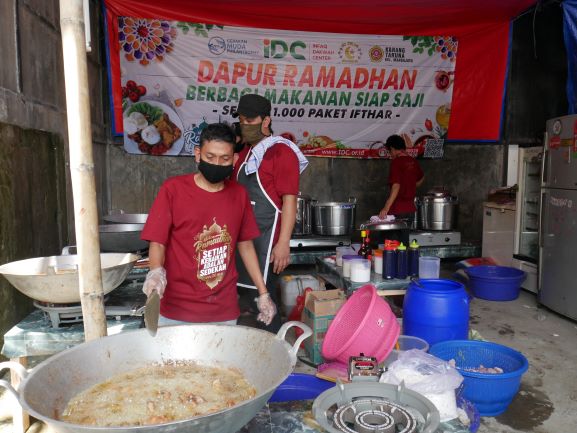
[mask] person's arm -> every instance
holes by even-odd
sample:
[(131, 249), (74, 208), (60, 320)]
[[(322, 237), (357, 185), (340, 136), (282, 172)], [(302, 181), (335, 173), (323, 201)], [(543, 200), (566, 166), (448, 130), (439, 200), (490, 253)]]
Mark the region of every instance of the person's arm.
[(254, 245), (252, 240), (248, 240), (244, 241), (237, 242), (237, 248), (242, 260), (249, 275), (257, 288), (259, 295), (268, 293), (259, 265)]
[(290, 264), (290, 241), (296, 220), (297, 200), (297, 195), (282, 195), (282, 217), (279, 238), (272, 250), (270, 260), (273, 265), (273, 272), (280, 273)]
[(417, 181), (416, 186), (417, 188), (421, 186), (424, 180), (425, 176), (423, 175), (419, 181)]
[(400, 184), (398, 183), (394, 183), (391, 187), (390, 195), (389, 196), (385, 204), (385, 205), (379, 213), (379, 218), (383, 219), (387, 216), (390, 209), (392, 205), (395, 201), (397, 197), (400, 190)]
[(153, 291), (157, 291), (161, 298), (163, 295), (167, 284), (166, 273), (164, 268), (165, 254), (165, 246), (162, 244), (157, 242), (151, 241), (149, 247), (149, 266), (150, 270), (147, 274), (142, 290), (148, 297)]
[(160, 267), (164, 267), (165, 255), (165, 246), (162, 244), (157, 242), (151, 241), (149, 245), (149, 267), (151, 270)]

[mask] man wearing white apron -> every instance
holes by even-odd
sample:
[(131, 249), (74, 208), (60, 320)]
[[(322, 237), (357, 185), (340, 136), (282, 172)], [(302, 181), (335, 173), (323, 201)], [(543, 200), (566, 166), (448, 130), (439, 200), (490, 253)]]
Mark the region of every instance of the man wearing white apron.
[[(272, 135), (271, 104), (269, 100), (257, 94), (248, 94), (241, 97), (237, 110), (243, 142), (249, 144), (240, 153), (232, 176), (247, 189), (261, 235), (254, 242), (260, 268), (273, 301), (278, 305), (278, 275), (290, 264), (290, 240), (296, 219), (297, 199), (300, 173), (306, 168), (308, 162), (302, 153), (293, 142), (282, 137)], [(256, 289), (241, 261), (237, 261), (239, 294), (245, 299), (255, 299), (257, 295)], [(275, 333), (282, 324), (278, 313), (270, 325), (261, 327)]]

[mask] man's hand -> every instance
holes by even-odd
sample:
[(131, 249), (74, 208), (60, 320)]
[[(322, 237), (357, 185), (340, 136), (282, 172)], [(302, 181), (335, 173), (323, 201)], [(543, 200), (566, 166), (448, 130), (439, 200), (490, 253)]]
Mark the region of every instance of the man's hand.
[(149, 297), (153, 291), (157, 291), (161, 299), (162, 298), (167, 284), (166, 273), (165, 269), (162, 267), (159, 267), (152, 269), (148, 272), (142, 289), (145, 294)]
[(290, 264), (290, 241), (283, 241), (279, 240), (273, 248), (271, 252), (270, 261), (273, 265), (273, 272), (279, 274)]
[(268, 292), (260, 295), (257, 299), (257, 305), (259, 312), (257, 319), (262, 322), (266, 325), (269, 325), (277, 312), (277, 309)]
[(380, 219), (384, 220), (388, 214), (389, 209), (388, 210), (387, 206), (386, 206), (382, 208), (378, 215)]

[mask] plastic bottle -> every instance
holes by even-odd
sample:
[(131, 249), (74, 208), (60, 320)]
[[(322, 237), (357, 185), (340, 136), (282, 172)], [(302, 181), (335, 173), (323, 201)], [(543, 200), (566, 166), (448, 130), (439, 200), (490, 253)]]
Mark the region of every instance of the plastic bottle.
[(373, 251), (373, 256), (374, 272), (377, 274), (382, 274), (383, 272), (383, 250), (378, 249)]
[(397, 253), (397, 271), (396, 278), (401, 279), (406, 279), (408, 274), (408, 264), (407, 249), (405, 245), (401, 242), (396, 251)]
[(390, 245), (384, 247), (385, 249), (383, 255), (383, 278), (392, 279), (396, 277), (397, 260), (396, 259), (396, 248)]
[(419, 245), (415, 239), (409, 244), (408, 255), (408, 270), (409, 276), (413, 277), (414, 276), (418, 276), (419, 268), (419, 260), (420, 252)]

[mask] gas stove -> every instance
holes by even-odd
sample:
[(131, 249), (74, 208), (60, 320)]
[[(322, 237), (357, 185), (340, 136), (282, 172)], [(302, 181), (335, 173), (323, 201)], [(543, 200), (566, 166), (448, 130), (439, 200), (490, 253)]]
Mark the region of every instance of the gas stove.
[(403, 384), (398, 386), (376, 382), (353, 382), (344, 384), (339, 381), (336, 386), (324, 392), (314, 401), (312, 410), (315, 420), (327, 431), (331, 433), (431, 433), (435, 432), (440, 422), (439, 412), (431, 402), (416, 392), (406, 389)]
[[(124, 317), (129, 316), (142, 316), (144, 311), (144, 306), (146, 302), (146, 297), (142, 291), (142, 285), (147, 271), (135, 269), (129, 273), (129, 274), (124, 282), (105, 297), (105, 313), (107, 317), (111, 317), (120, 320)], [(49, 303), (35, 300), (33, 303), (35, 307), (43, 311), (49, 317), (53, 327), (58, 328), (65, 325), (83, 322), (81, 303), (63, 304)]]
[(293, 236), (290, 241), (290, 249), (301, 248), (335, 248), (339, 246), (343, 246), (350, 245), (351, 241), (349, 236), (331, 236), (309, 235), (305, 235), (301, 236)]
[(428, 231), (416, 230), (410, 232), (409, 237), (411, 243), (414, 239), (421, 246), (433, 246), (456, 245), (461, 245), (461, 233), (457, 231)]

